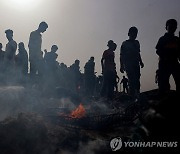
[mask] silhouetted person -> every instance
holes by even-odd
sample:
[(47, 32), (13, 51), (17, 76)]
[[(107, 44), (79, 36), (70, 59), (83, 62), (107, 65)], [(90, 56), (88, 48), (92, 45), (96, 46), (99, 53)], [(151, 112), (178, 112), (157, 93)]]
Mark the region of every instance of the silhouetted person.
[(121, 73), (125, 73), (123, 72), (126, 71), (129, 81), (129, 92), (131, 96), (136, 97), (137, 97), (140, 92), (140, 65), (142, 69), (144, 66), (144, 65), (141, 58), (140, 51), (140, 44), (138, 40), (136, 40), (138, 32), (138, 29), (135, 27), (131, 27), (128, 33), (129, 39), (123, 42), (121, 46), (120, 53), (120, 65), (121, 63), (120, 69)]
[(11, 81), (14, 80), (15, 68), (15, 55), (17, 47), (17, 45), (16, 41), (13, 40), (13, 31), (9, 29), (5, 31), (6, 35), (7, 40), (8, 38), (8, 43), (6, 45), (4, 58), (4, 62), (6, 78), (7, 81)]
[(24, 43), (22, 42), (21, 41), (18, 45), (18, 50), (19, 52), (16, 57), (16, 64), (18, 68), (18, 70), (21, 72), (19, 72), (22, 77), (23, 74), (23, 77), (27, 76), (28, 72), (28, 55), (26, 50), (24, 46)]
[(58, 71), (58, 75), (59, 79), (58, 83), (59, 83), (61, 87), (68, 89), (70, 89), (72, 87), (70, 79), (71, 79), (70, 71), (69, 70), (66, 64), (62, 63), (60, 63)]
[(102, 97), (107, 96), (107, 98), (111, 100), (113, 99), (114, 91), (114, 83), (116, 75), (116, 69), (114, 60), (115, 56), (114, 51), (115, 51), (117, 46), (116, 43), (115, 43), (111, 40), (107, 43), (108, 49), (104, 51), (103, 55), (102, 56), (101, 62), (103, 78), (103, 84), (101, 92), (101, 95)]
[(44, 72), (45, 76), (44, 81), (46, 82), (47, 88), (48, 90), (51, 85), (51, 89), (56, 87), (57, 83), (58, 73), (57, 75), (58, 71), (59, 63), (56, 61), (58, 56), (58, 54), (56, 53), (58, 49), (58, 46), (56, 45), (52, 45), (51, 50), (52, 51), (48, 52), (45, 50), (44, 60), (45, 70), (44, 68), (45, 74)]
[(120, 84), (124, 85), (123, 86), (123, 93), (128, 93), (129, 92), (128, 87), (128, 79), (124, 76), (123, 75), (123, 79), (122, 79)]
[[(155, 82), (158, 86), (159, 88), (159, 70), (156, 70), (155, 81)], [(168, 81), (168, 86), (170, 90), (170, 83)]]
[(58, 54), (56, 53), (58, 49), (58, 46), (56, 45), (52, 45), (50, 53), (49, 51), (48, 53), (45, 49), (45, 53), (44, 58), (46, 64), (50, 67), (51, 67), (51, 69), (55, 68), (56, 66), (56, 60), (58, 56)]
[(31, 33), (29, 39), (29, 43), (28, 45), (29, 49), (29, 53), (30, 69), (30, 73), (31, 77), (33, 77), (37, 74), (42, 75), (43, 67), (43, 56), (41, 48), (42, 42), (42, 37), (41, 33), (44, 33), (48, 27), (47, 23), (45, 22), (41, 22), (39, 25), (38, 29), (32, 32)]
[(74, 91), (79, 93), (81, 86), (82, 81), (81, 80), (81, 75), (80, 68), (79, 64), (80, 66), (80, 62), (78, 59), (76, 60), (75, 61), (70, 67), (70, 69), (72, 80), (72, 85), (73, 83), (72, 87)]
[(94, 92), (95, 84), (95, 73), (94, 69), (95, 71), (95, 66), (94, 57), (91, 57), (87, 63), (86, 63), (84, 67), (84, 71), (85, 87), (85, 91), (88, 96), (93, 96)]
[(5, 51), (5, 55), (4, 59), (5, 57), (5, 63), (8, 65), (12, 65), (10, 66), (14, 65), (15, 61), (15, 55), (17, 47), (17, 43), (13, 40), (13, 31), (9, 29), (5, 31), (6, 35), (7, 40), (8, 38), (8, 43), (6, 45)]
[(180, 92), (180, 65), (178, 60), (180, 60), (180, 49), (179, 38), (174, 34), (177, 28), (177, 21), (174, 19), (169, 19), (166, 23), (166, 29), (167, 31), (164, 36), (161, 37), (158, 42), (156, 46), (156, 52), (159, 57), (159, 64), (158, 69), (159, 71), (158, 76), (159, 90), (160, 94), (164, 94), (170, 90), (170, 86), (169, 81), (170, 75), (172, 75), (175, 81), (177, 91)]

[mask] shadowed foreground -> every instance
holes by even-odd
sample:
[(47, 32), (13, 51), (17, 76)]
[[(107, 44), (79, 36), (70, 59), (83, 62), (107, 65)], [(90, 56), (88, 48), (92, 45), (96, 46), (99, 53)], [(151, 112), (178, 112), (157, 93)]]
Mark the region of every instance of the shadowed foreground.
[[(84, 106), (86, 113), (85, 117), (99, 116), (117, 113), (122, 113), (122, 114), (135, 117), (132, 122), (122, 124), (122, 119), (113, 124), (112, 122), (111, 126), (105, 125), (102, 127), (98, 127), (99, 123), (103, 124), (100, 120), (96, 122), (96, 127), (86, 127), (82, 127), (78, 124), (71, 122), (75, 119), (66, 120), (60, 123), (56, 121), (68, 115), (78, 106), (77, 100), (72, 99), (68, 96), (68, 92), (66, 92), (66, 98), (61, 96), (45, 97), (35, 89), (31, 90), (21, 87), (5, 87), (0, 89), (1, 90), (0, 103), (1, 116), (0, 129), (0, 154), (7, 154), (11, 153), (16, 154), (45, 154), (76, 153), (93, 153), (97, 154), (102, 153), (108, 153), (112, 152), (109, 144), (112, 138), (119, 136), (124, 141), (144, 141), (148, 142), (153, 141), (179, 141), (179, 129), (178, 125), (179, 117), (178, 107), (177, 107), (179, 100), (174, 91), (172, 91), (164, 97), (158, 97), (156, 90), (141, 93), (139, 102), (133, 102), (129, 96), (125, 94), (119, 93), (116, 94), (116, 98), (112, 101), (107, 103), (113, 103), (115, 108), (110, 108), (105, 100), (96, 98), (89, 100), (82, 98), (78, 101), (83, 101), (82, 104)], [(172, 152), (180, 150), (177, 148), (127, 148), (123, 147), (116, 152), (145, 152), (168, 151)]]

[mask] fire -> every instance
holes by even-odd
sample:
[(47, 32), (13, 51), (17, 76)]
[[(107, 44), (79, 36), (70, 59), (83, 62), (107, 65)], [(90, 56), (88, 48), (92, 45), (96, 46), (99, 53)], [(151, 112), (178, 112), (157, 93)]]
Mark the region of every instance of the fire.
[(76, 109), (71, 112), (70, 116), (73, 118), (81, 118), (85, 116), (85, 109), (81, 103)]

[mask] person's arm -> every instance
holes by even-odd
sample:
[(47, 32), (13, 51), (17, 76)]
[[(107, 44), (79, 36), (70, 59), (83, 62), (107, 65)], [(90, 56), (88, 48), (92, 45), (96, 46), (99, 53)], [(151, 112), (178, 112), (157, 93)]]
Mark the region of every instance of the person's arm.
[(103, 75), (104, 69), (104, 58), (102, 56), (101, 61), (102, 73)]
[(123, 57), (124, 56), (120, 55), (120, 72), (123, 73), (124, 73), (125, 70), (123, 61)]
[(34, 48), (34, 43), (36, 40), (35, 32), (31, 32), (29, 37), (28, 48), (30, 49)]
[(158, 75), (156, 73), (155, 78), (155, 82), (157, 85), (158, 81)]
[(139, 54), (139, 60), (141, 68), (145, 67), (144, 66), (144, 62), (143, 64), (142, 59), (140, 53)]
[(180, 63), (180, 30), (179, 32), (179, 46), (178, 44), (179, 48), (178, 59)]
[(142, 69), (144, 66), (144, 64), (142, 60), (140, 52), (141, 52), (140, 48), (140, 44), (139, 41), (137, 41), (139, 50), (138, 59), (139, 59), (139, 63)]
[(118, 75), (116, 75), (117, 81), (118, 84), (120, 80), (120, 79)]
[(163, 39), (161, 37), (158, 41), (157, 45), (156, 46), (156, 54), (160, 57), (162, 57), (163, 51)]
[(105, 67), (104, 64), (105, 66), (104, 62), (105, 64), (105, 60), (107, 56), (107, 52), (105, 51), (104, 50), (101, 60), (101, 62), (102, 72), (103, 75)]
[(14, 40), (11, 45), (13, 51), (12, 55), (13, 53), (13, 56), (15, 56), (17, 48), (17, 44)]
[(121, 45), (120, 54), (120, 72), (123, 73), (124, 73), (125, 69), (124, 67), (124, 63), (123, 50), (123, 44)]

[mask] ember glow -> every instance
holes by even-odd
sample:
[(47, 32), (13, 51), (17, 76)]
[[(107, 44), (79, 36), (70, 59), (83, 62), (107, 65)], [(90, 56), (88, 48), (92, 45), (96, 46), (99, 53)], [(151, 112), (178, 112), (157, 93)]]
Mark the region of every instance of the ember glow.
[(86, 112), (85, 109), (81, 103), (76, 109), (71, 112), (70, 117), (75, 118), (80, 118), (84, 117)]

